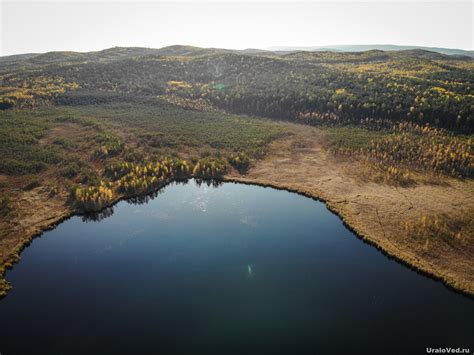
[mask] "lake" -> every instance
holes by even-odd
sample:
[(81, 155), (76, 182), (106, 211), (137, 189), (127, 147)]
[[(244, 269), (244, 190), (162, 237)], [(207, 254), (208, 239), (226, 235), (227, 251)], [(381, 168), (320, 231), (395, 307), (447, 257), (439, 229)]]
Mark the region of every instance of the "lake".
[(364, 243), (345, 227), (339, 218), (327, 210), (324, 204), (296, 194), (269, 188), (229, 183), (217, 187), (198, 184), (193, 179), (186, 184), (172, 184), (148, 201), (121, 202), (95, 219), (75, 216), (35, 240), (22, 254), (22, 259), (6, 276), (14, 288), (0, 303), (0, 355), (39, 354), (313, 354), (426, 354), (426, 347), (469, 347), (474, 351), (474, 301), (388, 258), (372, 246)]

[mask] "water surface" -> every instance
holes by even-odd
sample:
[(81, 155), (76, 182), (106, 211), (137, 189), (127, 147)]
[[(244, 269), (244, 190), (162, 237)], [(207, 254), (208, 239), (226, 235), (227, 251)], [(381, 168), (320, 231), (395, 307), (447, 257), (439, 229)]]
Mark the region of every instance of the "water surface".
[(81, 217), (74, 217), (36, 239), (22, 254), (22, 259), (6, 277), (15, 287), (0, 303), (0, 354), (5, 355), (34, 354), (309, 354), (426, 354), (426, 347), (474, 347), (473, 336), (474, 302), (449, 290), (440, 283), (423, 276), (389, 259), (374, 248), (362, 242), (319, 202), (292, 193), (267, 188), (227, 183), (217, 188), (191, 183), (169, 186), (156, 198), (145, 204), (119, 203), (111, 216), (98, 222), (83, 221)]

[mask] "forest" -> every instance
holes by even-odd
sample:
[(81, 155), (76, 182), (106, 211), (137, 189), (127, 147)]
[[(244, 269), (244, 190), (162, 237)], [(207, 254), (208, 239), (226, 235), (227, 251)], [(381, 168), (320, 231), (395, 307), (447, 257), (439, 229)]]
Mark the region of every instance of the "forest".
[(148, 50), (137, 48), (113, 48), (105, 51), (87, 53), (53, 52), (10, 62), (6, 59), (0, 63), (0, 107), (4, 109), (53, 105), (89, 105), (120, 102), (143, 103), (155, 105), (165, 102), (196, 110), (224, 110), (235, 113), (253, 115), (314, 125), (343, 125), (379, 121), (391, 124), (406, 121), (422, 125), (428, 124), (458, 133), (472, 134), (474, 129), (474, 93), (471, 88), (474, 81), (474, 59), (470, 57), (452, 56), (421, 50), (386, 52), (375, 50), (363, 52), (293, 52), (285, 54), (277, 52), (258, 52), (251, 54), (234, 51), (177, 46), (155, 50)]
[[(52, 170), (64, 180), (57, 183), (69, 192), (71, 203), (81, 210), (99, 210), (120, 195), (137, 195), (152, 192), (172, 180), (193, 176), (205, 178), (220, 177), (232, 169), (244, 175), (254, 162), (263, 158), (273, 141), (292, 134), (285, 126), (271, 124), (271, 120), (289, 122), (321, 127), (324, 131), (326, 146), (334, 156), (362, 161), (369, 170), (367, 179), (398, 186), (412, 186), (417, 173), (448, 176), (461, 179), (474, 177), (473, 152), (474, 58), (445, 55), (424, 50), (345, 52), (247, 52), (179, 46), (159, 49), (119, 48), (87, 53), (59, 52), (1, 58), (0, 64), (0, 174), (29, 178), (33, 174), (46, 174)], [(3, 215), (11, 210), (3, 193)], [(34, 178), (36, 185), (40, 186), (42, 179)]]

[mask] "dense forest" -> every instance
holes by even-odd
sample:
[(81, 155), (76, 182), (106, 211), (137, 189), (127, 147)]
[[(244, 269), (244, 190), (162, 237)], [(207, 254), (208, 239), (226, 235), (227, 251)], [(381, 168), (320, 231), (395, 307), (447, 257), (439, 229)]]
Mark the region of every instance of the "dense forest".
[(458, 56), (450, 56), (422, 50), (411, 50), (387, 52), (376, 50), (361, 52), (296, 52), (286, 53), (262, 51), (253, 52), (174, 46), (156, 50), (140, 48), (116, 48), (92, 53), (57, 52), (35, 55), (4, 57), (0, 61), (0, 109), (55, 105), (85, 105), (121, 102), (143, 103), (160, 105), (164, 102), (199, 111), (222, 110), (316, 125), (321, 124), (331, 125), (348, 124), (391, 125), (405, 120), (422, 125), (428, 124), (468, 135), (474, 132), (474, 58)]

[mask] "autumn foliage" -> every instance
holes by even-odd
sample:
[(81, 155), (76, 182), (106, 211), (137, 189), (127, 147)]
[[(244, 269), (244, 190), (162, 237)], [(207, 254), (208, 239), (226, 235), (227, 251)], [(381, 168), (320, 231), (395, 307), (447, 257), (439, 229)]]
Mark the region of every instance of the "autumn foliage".
[(77, 187), (74, 191), (75, 204), (77, 208), (83, 211), (97, 211), (103, 208), (112, 202), (114, 197), (113, 186), (110, 182), (106, 182), (102, 180), (97, 186)]
[(431, 244), (439, 239), (451, 242), (472, 243), (474, 236), (472, 232), (474, 225), (474, 221), (472, 218), (474, 211), (470, 210), (460, 210), (448, 215), (443, 214), (423, 215), (413, 220), (404, 222), (404, 229), (407, 235), (421, 243), (425, 252), (429, 252)]
[(474, 177), (473, 142), (469, 139), (450, 135), (444, 130), (405, 122), (399, 124), (392, 133), (383, 139), (374, 141), (366, 148), (362, 149), (361, 152), (369, 162), (393, 175), (398, 175), (405, 169), (429, 171), (449, 175), (453, 177)]
[(97, 211), (109, 205), (120, 196), (136, 196), (153, 192), (159, 189), (174, 180), (186, 179), (193, 176), (203, 178), (211, 178), (220, 177), (226, 170), (225, 160), (221, 158), (206, 157), (198, 161), (193, 167), (188, 161), (174, 157), (165, 157), (159, 160), (151, 162), (139, 163), (125, 162), (113, 163), (107, 166), (104, 174), (108, 181), (100, 180), (99, 184), (86, 187), (77, 187), (74, 191), (74, 198), (75, 206), (80, 210), (85, 212), (90, 211)]
[(193, 174), (195, 177), (206, 178), (216, 178), (222, 176), (227, 170), (227, 166), (226, 161), (222, 158), (206, 157), (199, 160), (195, 165), (193, 170)]

